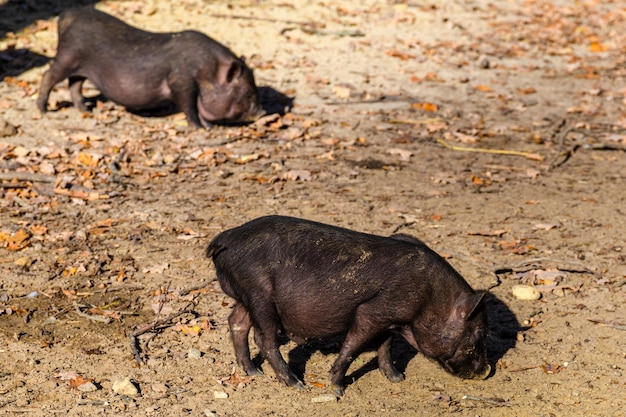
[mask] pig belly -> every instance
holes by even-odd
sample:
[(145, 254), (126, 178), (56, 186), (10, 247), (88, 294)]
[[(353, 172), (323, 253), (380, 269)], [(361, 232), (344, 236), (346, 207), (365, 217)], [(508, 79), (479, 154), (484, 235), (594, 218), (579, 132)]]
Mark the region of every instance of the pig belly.
[(301, 338), (319, 338), (345, 334), (349, 329), (358, 308), (376, 295), (374, 291), (360, 291), (356, 288), (345, 284), (340, 286), (328, 285), (334, 281), (330, 279), (326, 281), (315, 281), (316, 285), (301, 285), (292, 290), (291, 284), (286, 288), (278, 288), (277, 294), (282, 294), (273, 299), (283, 327), (288, 334), (292, 334)]
[(158, 77), (153, 81), (146, 77), (142, 77), (143, 74), (115, 73), (109, 74), (105, 77), (90, 76), (88, 71), (86, 76), (98, 89), (106, 98), (126, 107), (130, 109), (147, 109), (159, 107), (168, 104), (172, 102), (172, 92), (166, 79), (159, 80)]
[(305, 339), (329, 337), (344, 334), (349, 330), (350, 319), (355, 314), (353, 309), (338, 310), (336, 303), (324, 304), (315, 299), (312, 303), (293, 300), (297, 302), (288, 301), (276, 304), (281, 323), (284, 330), (291, 338), (298, 339)]

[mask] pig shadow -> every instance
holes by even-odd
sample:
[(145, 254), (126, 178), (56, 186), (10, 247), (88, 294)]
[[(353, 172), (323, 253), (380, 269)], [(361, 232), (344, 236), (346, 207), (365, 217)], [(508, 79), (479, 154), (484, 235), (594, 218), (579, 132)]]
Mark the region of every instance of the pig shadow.
[[(285, 95), (271, 87), (258, 87), (259, 93), (260, 103), (266, 115), (278, 113), (282, 116), (293, 108), (294, 99)], [(167, 105), (150, 109), (135, 109), (125, 108), (126, 112), (142, 117), (167, 117), (182, 112), (173, 104)], [(84, 96), (84, 104), (90, 112), (97, 106), (97, 102), (108, 102), (107, 98), (101, 94), (93, 96)], [(250, 122), (215, 121), (214, 124), (225, 126), (245, 126)], [(58, 108), (72, 107), (72, 103), (67, 101), (59, 101)]]
[(0, 51), (0, 80), (7, 76), (16, 76), (30, 69), (42, 66), (49, 62), (50, 58), (23, 48), (16, 49), (12, 47), (7, 48), (7, 49)]
[(42, 0), (30, 1), (8, 1), (0, 6), (0, 38), (4, 38), (8, 32), (17, 32), (38, 20), (45, 20), (58, 15), (65, 10), (95, 4), (100, 0)]
[(266, 114), (273, 114), (277, 113), (282, 116), (293, 109), (294, 102), (294, 98), (286, 96), (286, 95), (271, 87), (268, 86), (258, 87), (260, 103)]
[[(487, 341), (488, 359), (492, 369), (492, 376), (496, 369), (496, 364), (508, 351), (516, 346), (518, 332), (529, 329), (520, 325), (515, 315), (506, 304), (492, 294), (488, 294), (485, 300), (487, 307), (489, 329)], [(291, 350), (288, 355), (288, 364), (299, 379), (304, 380), (306, 364), (315, 353), (319, 352), (325, 355), (337, 355), (341, 347), (342, 338), (329, 338), (312, 340), (303, 345), (299, 345)], [(391, 352), (395, 367), (404, 374), (409, 363), (419, 352), (406, 342), (403, 337), (396, 335), (393, 339)], [(350, 385), (369, 372), (378, 369), (378, 361), (376, 357), (359, 366), (360, 362), (358, 356), (353, 364), (359, 367), (352, 372), (346, 375), (346, 383)], [(258, 354), (253, 360), (258, 367), (263, 361)], [(374, 351), (377, 344), (373, 343), (366, 351)], [(280, 342), (287, 343), (288, 339), (284, 337)]]
[[(46, 20), (59, 14), (64, 10), (94, 4), (99, 0), (38, 0), (36, 1), (8, 1), (0, 5), (0, 39), (4, 38), (9, 32), (17, 33), (24, 28), (29, 26), (38, 20)], [(45, 65), (51, 59), (27, 49), (16, 49), (11, 45), (7, 49), (0, 51), (0, 80), (7, 76), (17, 76), (33, 68)]]

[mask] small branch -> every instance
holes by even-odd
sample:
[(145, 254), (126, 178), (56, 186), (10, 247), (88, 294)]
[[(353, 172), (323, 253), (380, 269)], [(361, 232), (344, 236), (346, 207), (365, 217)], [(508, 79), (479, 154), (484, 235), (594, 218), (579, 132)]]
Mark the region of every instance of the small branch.
[(74, 304), (75, 310), (78, 315), (85, 318), (98, 322), (103, 322), (101, 323), (109, 324), (111, 320), (109, 317), (107, 317), (92, 315), (87, 314), (81, 311), (80, 308), (79, 304), (75, 303)]
[(43, 182), (44, 183), (52, 183), (56, 182), (57, 177), (43, 174), (38, 174), (26, 172), (5, 172), (0, 174), (0, 180), (11, 181), (15, 180), (18, 181)]
[(437, 138), (436, 141), (440, 144), (449, 149), (455, 151), (498, 154), (500, 155), (521, 156), (533, 160), (537, 161), (541, 161), (545, 158), (538, 154), (534, 153), (519, 151), (503, 150), (499, 149), (477, 148), (464, 147), (452, 145), (449, 144), (441, 138)]
[(207, 281), (207, 282), (194, 286), (188, 288), (181, 291), (179, 295), (182, 296), (184, 296), (193, 292), (209, 286), (208, 285), (212, 282), (211, 281)]
[(236, 15), (231, 15), (219, 13), (213, 13), (208, 16), (219, 18), (231, 19), (246, 20), (262, 21), (274, 23), (292, 24), (294, 25), (307, 26), (314, 25), (311, 22), (299, 21), (282, 19), (266, 18), (254, 16)]
[(488, 404), (500, 407), (510, 407), (511, 405), (505, 402), (505, 400), (498, 398), (491, 398), (474, 396), (468, 395), (464, 395), (461, 400), (468, 400), (487, 403)]
[(601, 320), (599, 319), (594, 319), (588, 318), (587, 320), (595, 324), (598, 324), (620, 330), (626, 331), (626, 325), (612, 321)]
[[(567, 136), (571, 130), (571, 128), (568, 124), (566, 119), (562, 119), (557, 128), (555, 134), (560, 131), (558, 138), (558, 148), (556, 154), (550, 163), (548, 167), (548, 172), (559, 166), (565, 163), (573, 154), (575, 148), (567, 152), (563, 152), (564, 144)], [(566, 157), (557, 165), (557, 161), (562, 155)]]
[(539, 368), (539, 366), (525, 366), (527, 367), (523, 367), (514, 369), (506, 370), (509, 372), (521, 372), (525, 371)]
[(596, 272), (575, 261), (546, 258), (533, 258), (526, 260), (512, 266), (502, 266), (494, 268), (494, 273), (498, 274), (510, 272), (524, 272), (539, 267), (538, 264), (547, 263), (557, 264), (556, 269), (567, 272), (586, 273), (595, 275)]
[(154, 330), (160, 330), (158, 329), (166, 324), (169, 325), (172, 320), (184, 314), (190, 313), (195, 315), (194, 311), (187, 308), (172, 314), (164, 319), (153, 322), (153, 323), (141, 326), (132, 331), (129, 336), (131, 344), (131, 349), (133, 353), (135, 359), (138, 365), (145, 364), (145, 361), (141, 353), (138, 343), (137, 338), (139, 336)]

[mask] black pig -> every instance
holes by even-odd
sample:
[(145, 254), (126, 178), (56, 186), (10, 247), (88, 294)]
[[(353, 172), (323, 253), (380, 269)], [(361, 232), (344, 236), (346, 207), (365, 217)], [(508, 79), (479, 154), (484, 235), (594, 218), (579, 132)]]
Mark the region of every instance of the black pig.
[(82, 83), (88, 78), (105, 97), (132, 110), (150, 110), (174, 104), (179, 110), (184, 112), (190, 125), (209, 127), (211, 122), (222, 121), (244, 121), (261, 114), (258, 93), (251, 70), (227, 48), (214, 40), (199, 32), (187, 31), (176, 33), (153, 33), (137, 29), (107, 14), (90, 7), (62, 12), (58, 24), (58, 50), (53, 64), (42, 78), (37, 104), (42, 113), (46, 111), (49, 94), (55, 84), (68, 77), (73, 104), (82, 111), (86, 110), (81, 93)]
[(266, 216), (221, 233), (208, 246), (206, 254), (213, 259), (220, 284), (225, 293), (237, 301), (228, 320), (238, 364), (250, 375), (261, 374), (251, 360), (248, 339), (250, 328), (255, 327), (255, 340), (263, 356), (271, 365), (280, 381), (300, 389), (303, 385), (289, 368), (279, 351), (278, 333), (283, 332), (299, 344), (310, 338), (345, 336), (338, 356), (330, 372), (332, 387), (339, 396), (343, 394), (344, 378), (350, 364), (368, 344), (377, 346), (379, 368), (390, 381), (398, 382), (405, 378), (393, 365), (390, 353), (392, 334), (401, 334), (416, 350), (437, 361), (449, 372), (463, 378), (485, 379), (491, 371), (486, 354), (487, 315), (483, 298), (486, 291), (474, 291), (448, 263), (418, 239), (407, 235), (385, 237), (367, 234), (301, 219), (279, 216)]

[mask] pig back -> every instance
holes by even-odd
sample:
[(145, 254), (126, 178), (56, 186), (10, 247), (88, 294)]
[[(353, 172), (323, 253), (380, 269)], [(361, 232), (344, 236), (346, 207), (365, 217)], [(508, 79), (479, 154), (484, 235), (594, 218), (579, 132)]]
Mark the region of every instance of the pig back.
[(415, 319), (426, 305), (423, 300), (441, 298), (440, 291), (452, 294), (467, 291), (468, 285), (447, 263), (420, 241), (376, 236), (300, 219), (278, 216), (269, 216), (254, 220), (239, 227), (222, 233), (208, 246), (207, 255), (213, 258), (221, 285), (225, 292), (246, 305), (254, 297), (264, 296), (275, 305), (284, 327), (290, 332), (306, 337), (321, 337), (346, 331), (357, 309), (364, 304), (375, 305), (377, 314), (386, 315), (390, 323), (407, 323)]

